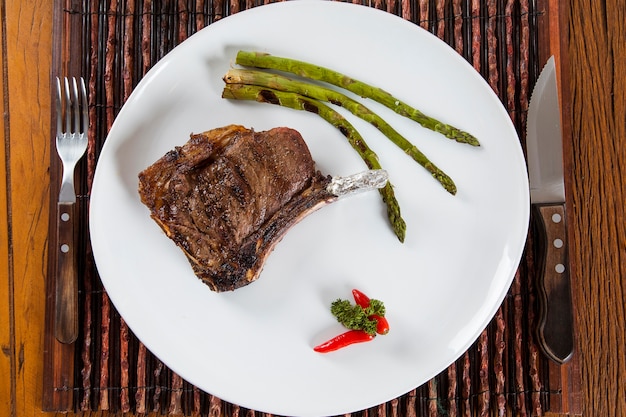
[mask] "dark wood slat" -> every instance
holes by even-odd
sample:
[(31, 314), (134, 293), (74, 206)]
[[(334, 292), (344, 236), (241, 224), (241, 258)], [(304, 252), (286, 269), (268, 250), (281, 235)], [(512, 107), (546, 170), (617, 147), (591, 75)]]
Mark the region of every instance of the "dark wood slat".
[[(56, 266), (56, 256), (50, 256), (48, 264), (48, 278), (46, 284), (46, 320), (45, 329), (42, 409), (53, 411), (59, 410), (64, 411), (73, 409), (74, 393), (74, 360), (77, 343), (67, 344), (59, 343), (53, 335), (55, 302), (54, 297), (56, 287), (54, 277)], [(55, 0), (53, 23), (54, 37), (59, 40), (54, 45), (52, 53), (52, 67), (57, 70), (57, 74), (51, 74), (51, 86), (55, 76), (80, 76), (81, 60), (69, 60), (68, 57), (82, 57), (83, 52), (81, 40), (83, 30), (79, 15), (69, 15), (62, 10), (78, 10), (80, 5), (77, 1), (63, 0)], [(60, 185), (61, 171), (60, 161), (55, 152), (50, 152), (50, 203), (52, 208), (56, 207)], [(56, 234), (56, 217), (54, 208), (51, 212), (49, 227), (49, 248), (57, 247)], [(56, 120), (55, 106), (53, 100), (52, 111), (52, 121)], [(50, 137), (54, 138), (56, 131), (52, 122)], [(80, 199), (77, 203), (77, 209), (81, 210), (83, 205)], [(48, 253), (55, 254), (53, 249)], [(56, 149), (52, 141), (53, 145), (51, 149)]]

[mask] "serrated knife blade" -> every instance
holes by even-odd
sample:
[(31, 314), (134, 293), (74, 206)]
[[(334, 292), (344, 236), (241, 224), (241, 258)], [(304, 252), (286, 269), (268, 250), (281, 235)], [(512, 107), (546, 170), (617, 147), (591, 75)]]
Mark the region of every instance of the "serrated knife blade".
[(555, 61), (554, 57), (550, 57), (543, 69), (533, 90), (529, 104), (526, 141), (531, 201), (533, 205), (533, 215), (538, 238), (538, 283), (540, 306), (540, 317), (537, 329), (537, 334), (540, 346), (546, 356), (560, 364), (567, 362), (572, 356), (574, 343), (573, 320), (570, 275), (568, 259), (563, 160), (563, 147)]

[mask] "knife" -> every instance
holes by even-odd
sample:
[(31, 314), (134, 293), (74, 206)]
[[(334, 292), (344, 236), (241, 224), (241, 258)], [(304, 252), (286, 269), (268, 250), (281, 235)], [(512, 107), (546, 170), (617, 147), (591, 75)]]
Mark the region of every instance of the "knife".
[(537, 81), (530, 99), (527, 124), (527, 154), (531, 200), (535, 226), (538, 233), (538, 282), (540, 305), (540, 315), (537, 332), (540, 347), (547, 357), (560, 364), (567, 362), (572, 357), (574, 341), (572, 305), (566, 220), (562, 141), (555, 63), (553, 55), (548, 60)]

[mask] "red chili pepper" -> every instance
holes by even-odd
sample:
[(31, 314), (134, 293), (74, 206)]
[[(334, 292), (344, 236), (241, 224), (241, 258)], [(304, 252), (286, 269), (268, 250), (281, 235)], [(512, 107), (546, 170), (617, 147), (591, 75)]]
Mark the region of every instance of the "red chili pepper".
[(377, 321), (377, 333), (383, 335), (387, 334), (389, 331), (389, 324), (387, 320), (384, 316), (376, 315), (370, 315), (369, 318)]
[(370, 303), (370, 298), (366, 295), (357, 289), (353, 289), (352, 292), (355, 303), (364, 309), (369, 307)]
[(366, 342), (372, 340), (376, 335), (371, 335), (364, 331), (360, 330), (349, 330), (313, 348), (316, 352), (325, 353), (337, 350), (356, 343)]

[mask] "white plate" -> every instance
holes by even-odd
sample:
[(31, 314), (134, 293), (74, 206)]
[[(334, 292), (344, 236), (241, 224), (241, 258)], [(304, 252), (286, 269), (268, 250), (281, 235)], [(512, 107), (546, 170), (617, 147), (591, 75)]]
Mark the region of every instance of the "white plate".
[[(470, 65), (439, 39), (401, 18), (371, 8), (336, 2), (298, 1), (258, 7), (224, 19), (196, 33), (159, 62), (139, 84), (114, 123), (99, 159), (93, 186), (90, 223), (94, 255), (101, 278), (113, 302), (134, 333), (161, 360), (188, 381), (226, 401), (257, 410), (282, 415), (318, 416), (341, 414), (380, 404), (407, 392), (444, 370), (473, 343), (498, 309), (509, 287), (523, 250), (529, 217), (528, 186), (524, 159), (514, 127), (497, 97)], [(432, 115), (475, 134), (483, 145), (478, 148), (457, 144), (375, 105), (370, 106), (410, 139), (457, 182), (458, 194), (452, 197), (421, 168), (373, 128), (350, 116), (390, 173), (407, 225), (407, 241), (401, 245), (389, 229), (378, 193), (361, 194), (321, 209), (293, 228), (272, 253), (258, 282), (230, 293), (213, 293), (195, 277), (181, 251), (163, 234), (137, 196), (137, 174), (175, 146), (185, 143), (189, 134), (234, 123), (260, 130), (286, 125), (301, 131), (321, 172), (343, 176), (366, 168), (338, 131), (313, 114), (255, 102), (234, 102), (221, 99), (222, 79), (239, 49), (258, 50), (305, 60), (333, 68), (383, 88)], [(386, 336), (330, 354), (315, 353), (313, 346), (342, 331), (328, 310), (335, 298), (350, 298), (353, 287), (385, 302), (392, 331)]]

